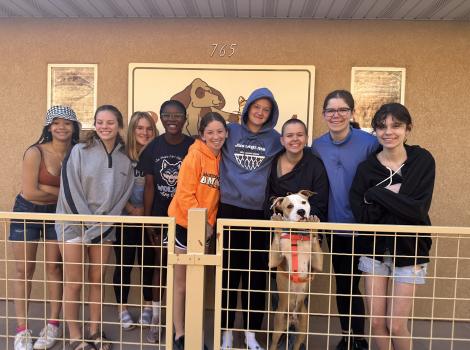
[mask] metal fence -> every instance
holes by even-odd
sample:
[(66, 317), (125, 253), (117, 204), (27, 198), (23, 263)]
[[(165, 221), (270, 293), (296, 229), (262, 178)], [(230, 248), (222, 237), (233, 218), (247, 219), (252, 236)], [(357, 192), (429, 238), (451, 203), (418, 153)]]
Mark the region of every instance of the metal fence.
[[(172, 349), (173, 325), (173, 274), (176, 265), (187, 265), (185, 349), (201, 349), (204, 342), (210, 349), (220, 349), (223, 331), (233, 331), (233, 349), (247, 349), (244, 338), (247, 329), (255, 335), (262, 347), (274, 349), (279, 337), (278, 349), (293, 349), (300, 339), (305, 349), (333, 349), (343, 335), (336, 306), (337, 292), (331, 252), (337, 235), (353, 233), (373, 238), (388, 236), (393, 243), (397, 237), (415, 238), (419, 234), (428, 234), (433, 242), (424, 285), (411, 285), (409, 326), (412, 349), (470, 349), (470, 229), (457, 227), (428, 227), (360, 225), (219, 219), (210, 247), (205, 246), (205, 209), (190, 210), (187, 254), (177, 254), (174, 249), (175, 223), (173, 218), (48, 215), (42, 214), (0, 213), (0, 349), (12, 349), (18, 320), (18, 310), (25, 310), (26, 326), (31, 329), (34, 341), (58, 307), (73, 304), (80, 306), (78, 321), (82, 338), (86, 339), (90, 323), (90, 311), (98, 309), (102, 317), (97, 323), (113, 344), (113, 349)], [(95, 257), (89, 260), (89, 245), (82, 245), (80, 258), (67, 256), (67, 244), (41, 240), (33, 243), (9, 241), (10, 221), (15, 221), (28, 230), (32, 223), (45, 230), (53, 221), (68, 221), (84, 230), (91, 223), (100, 223), (103, 233), (112, 225), (120, 235), (130, 232), (141, 237), (133, 243), (116, 243), (113, 248), (94, 243)], [(146, 285), (142, 272), (145, 268), (153, 272), (154, 278), (148, 287), (154, 300), (162, 299), (154, 308), (160, 315), (159, 324), (142, 326), (137, 321), (149, 303), (144, 300), (142, 286)], [(119, 319), (119, 305), (115, 293), (122, 298), (126, 286), (130, 288), (128, 308), (136, 323), (132, 330), (125, 330)], [(365, 325), (364, 336), (371, 345), (378, 339), (383, 339), (391, 346), (394, 338), (404, 337), (376, 334), (369, 316), (355, 315), (350, 304), (347, 317), (364, 317)], [(65, 349), (70, 337), (62, 309), (56, 318), (61, 324), (59, 340), (53, 349)], [(68, 297), (63, 304), (62, 289), (71, 283), (81, 283), (80, 299), (73, 302)], [(168, 236), (168, 250), (162, 241), (147, 241), (146, 232), (149, 227), (155, 228), (157, 236)], [(136, 255), (132, 264), (123, 264), (122, 257), (129, 258), (128, 251), (148, 250), (147, 255)], [(388, 285), (390, 305), (403, 296), (397, 296), (393, 278)], [(90, 270), (106, 268), (103, 280), (89, 275)], [(63, 271), (70, 271), (66, 265), (79, 268), (81, 276), (67, 276)], [(337, 253), (347, 259), (357, 259), (359, 248), (351, 252)], [(90, 300), (90, 291), (98, 288), (105, 297)], [(363, 277), (360, 286), (366, 305), (370, 305)], [(124, 281), (125, 267), (133, 266), (130, 283)], [(314, 244), (316, 235), (323, 240), (319, 251)], [(59, 261), (50, 251), (57, 249), (63, 254)], [(53, 279), (54, 267), (59, 269), (61, 279)], [(381, 318), (392, 328), (390, 314)], [(114, 279), (114, 271), (117, 266), (121, 279)], [(31, 288), (30, 298), (26, 298), (23, 291)], [(121, 256), (121, 261), (115, 259), (115, 249)], [(420, 254), (411, 254), (409, 258), (416, 258)], [(362, 244), (353, 238), (353, 244)]]

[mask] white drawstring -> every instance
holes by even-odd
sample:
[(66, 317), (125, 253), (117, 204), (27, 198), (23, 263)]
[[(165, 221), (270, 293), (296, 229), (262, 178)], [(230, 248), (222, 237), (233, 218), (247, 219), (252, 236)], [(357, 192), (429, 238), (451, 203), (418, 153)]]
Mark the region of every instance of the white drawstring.
[[(387, 187), (391, 185), (392, 185), (393, 180), (393, 176), (399, 172), (404, 165), (406, 163), (403, 163), (396, 171), (392, 171), (391, 168), (387, 167), (385, 168), (389, 170), (390, 174), (389, 176), (374, 186), (378, 186), (380, 185), (388, 180), (389, 182), (387, 186), (384, 187)], [(365, 204), (372, 204), (372, 202), (368, 202), (365, 197), (365, 194), (363, 200)]]
[(385, 167), (389, 170), (390, 174), (389, 177), (386, 178), (374, 186), (378, 186), (380, 185), (388, 180), (389, 180), (389, 182), (387, 186), (384, 187), (387, 187), (391, 185), (392, 185), (393, 177), (395, 175), (399, 172), (404, 165), (406, 163), (403, 163), (396, 171), (392, 171), (391, 168), (387, 167)]

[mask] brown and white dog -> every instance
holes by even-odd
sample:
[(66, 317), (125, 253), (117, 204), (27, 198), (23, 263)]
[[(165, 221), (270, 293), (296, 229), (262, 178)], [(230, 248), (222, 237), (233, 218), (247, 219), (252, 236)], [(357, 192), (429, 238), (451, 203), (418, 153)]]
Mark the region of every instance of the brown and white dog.
[[(274, 331), (270, 348), (272, 350), (277, 349), (280, 337), (290, 325), (296, 327), (297, 334), (293, 349), (298, 350), (305, 341), (308, 330), (308, 311), (304, 301), (307, 296), (309, 285), (313, 278), (313, 271), (323, 271), (323, 257), (316, 230), (293, 230), (275, 229), (269, 256), (269, 268), (277, 268), (276, 278), (279, 295), (278, 309), (274, 317)], [(272, 208), (283, 214), (274, 214), (270, 220), (291, 221), (299, 221), (320, 222), (316, 216), (309, 216), (310, 206), (308, 199), (314, 192), (303, 190), (297, 193), (282, 197), (274, 198)]]

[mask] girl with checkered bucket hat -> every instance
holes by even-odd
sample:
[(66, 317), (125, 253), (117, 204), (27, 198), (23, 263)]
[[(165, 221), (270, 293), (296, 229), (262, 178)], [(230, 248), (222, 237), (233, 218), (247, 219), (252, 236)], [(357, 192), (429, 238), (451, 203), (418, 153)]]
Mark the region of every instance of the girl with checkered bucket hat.
[[(13, 284), (13, 293), (15, 297), (15, 309), (17, 324), (14, 346), (14, 350), (47, 349), (52, 347), (61, 336), (59, 332), (59, 316), (61, 308), (62, 292), (62, 269), (59, 263), (61, 259), (54, 223), (30, 220), (24, 221), (11, 221), (10, 228), (9, 243), (15, 259), (15, 280)], [(66, 155), (79, 140), (80, 126), (75, 113), (69, 106), (53, 106), (47, 111), (44, 125), (41, 136), (37, 142), (27, 148), (23, 158), (21, 190), (16, 198), (13, 212), (55, 213), (59, 193), (60, 177), (62, 162)], [(48, 282), (48, 299), (50, 303), (50, 314), (39, 336), (33, 347), (32, 334), (27, 316), (27, 306), (31, 291), (31, 282), (36, 266), (36, 254), (39, 248), (45, 252), (46, 272), (45, 278)], [(44, 243), (44, 247), (38, 245), (42, 237)]]

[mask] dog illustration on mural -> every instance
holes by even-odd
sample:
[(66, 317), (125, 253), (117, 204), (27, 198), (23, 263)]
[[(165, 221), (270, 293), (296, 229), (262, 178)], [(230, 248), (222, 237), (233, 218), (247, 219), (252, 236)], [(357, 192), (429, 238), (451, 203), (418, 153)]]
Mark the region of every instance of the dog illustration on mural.
[(196, 78), (183, 90), (172, 96), (171, 98), (180, 101), (187, 108), (187, 117), (188, 121), (187, 129), (190, 135), (198, 135), (197, 131), (200, 119), (209, 112), (216, 112), (222, 115), (223, 118), (229, 122), (239, 122), (239, 115), (221, 110), (225, 105), (225, 99), (221, 93), (216, 89), (210, 86), (200, 78)]
[[(308, 330), (308, 311), (304, 301), (308, 295), (310, 282), (314, 279), (313, 271), (320, 272), (323, 268), (323, 257), (316, 230), (311, 229), (303, 230), (280, 229), (275, 228), (269, 254), (269, 268), (277, 268), (276, 278), (279, 295), (279, 302), (274, 319), (274, 330), (270, 350), (276, 350), (281, 336), (289, 326), (294, 326), (297, 333), (293, 349), (298, 350), (305, 341)], [(315, 193), (307, 190), (302, 190), (297, 193), (282, 197), (275, 198), (272, 205), (273, 213), (271, 220), (278, 221), (294, 221), (319, 222), (318, 217), (309, 215), (310, 207), (308, 198)]]

